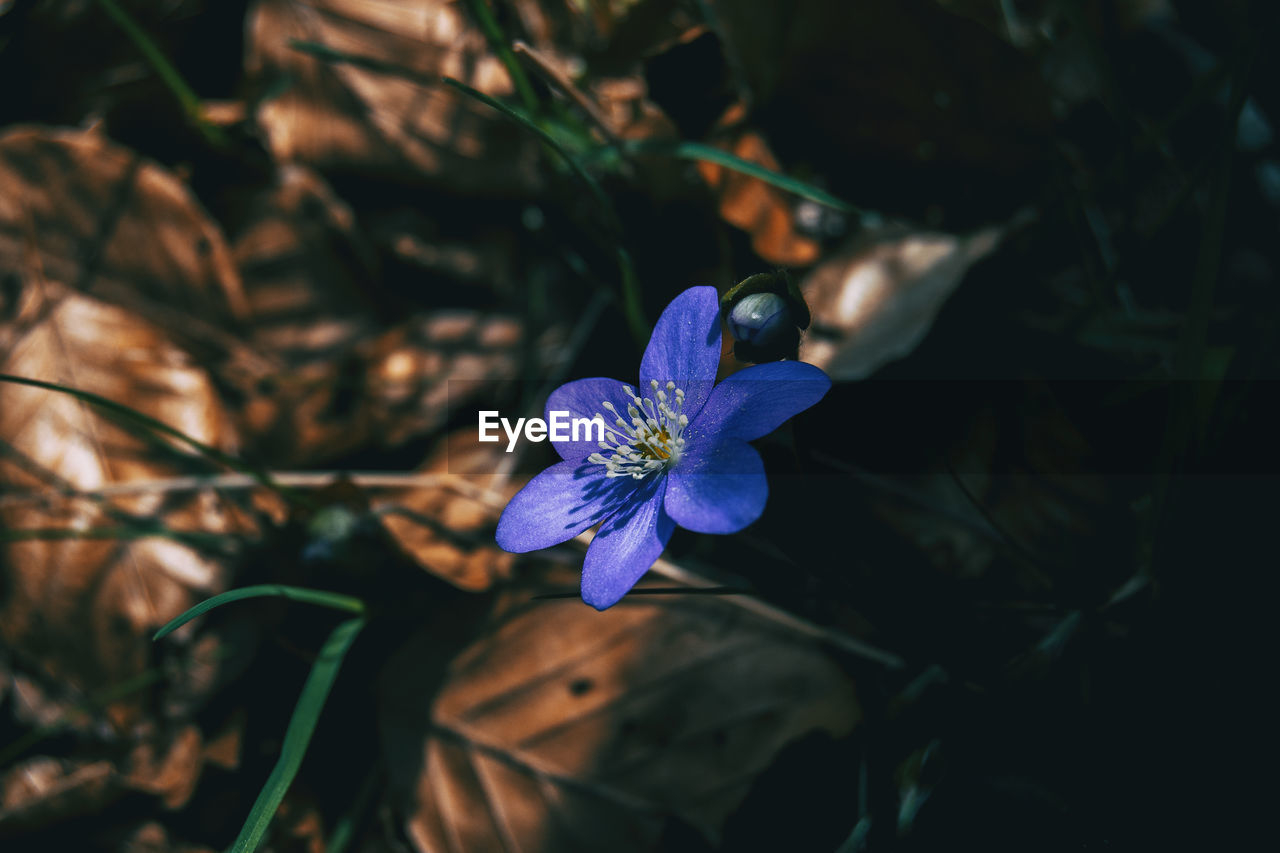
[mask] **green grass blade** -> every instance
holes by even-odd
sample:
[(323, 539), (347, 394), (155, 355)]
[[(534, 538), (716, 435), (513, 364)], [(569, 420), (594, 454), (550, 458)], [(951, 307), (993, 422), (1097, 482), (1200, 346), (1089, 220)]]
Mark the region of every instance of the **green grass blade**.
[(380, 773), (376, 765), (367, 775), (350, 808), (339, 818), (326, 842), (325, 853), (345, 853), (355, 838), (355, 834), (377, 791)]
[(487, 105), (515, 121), (537, 136), (562, 158), (568, 166), (593, 195), (604, 213), (609, 217), (611, 226), (616, 230), (620, 230), (611, 204), (599, 183), (585, 169), (561, 143), (527, 116), (507, 105), (454, 78), (446, 76), (442, 78), (442, 82)]
[(439, 75), (420, 72), (408, 67), (371, 56), (340, 50), (324, 43), (297, 39), (291, 39), (288, 44), (291, 49), (314, 57), (320, 61), (332, 64), (344, 64), (381, 74), (400, 78), (423, 85), (437, 85), (442, 81)]
[(258, 847), (277, 809), (300, 766), (326, 700), (345, 656), (366, 623), (363, 618), (358, 617), (339, 624), (329, 636), (312, 667), (286, 730), (279, 758), (252, 808), (240, 833), (230, 849), (234, 853), (253, 853)]
[[(597, 181), (556, 139), (527, 117), (505, 104), (451, 77), (444, 77), (443, 82), (499, 111), (535, 134), (560, 156), (591, 193), (608, 219), (610, 227), (617, 235), (621, 232), (621, 225), (610, 201)], [(615, 255), (621, 275), (622, 304), (629, 328), (639, 344), (644, 345), (649, 338), (649, 329), (644, 317), (633, 265), (629, 255), (620, 243), (615, 245)]]
[(362, 601), (354, 597), (332, 592), (274, 584), (266, 584), (233, 589), (200, 602), (166, 624), (155, 633), (152, 640), (158, 640), (195, 618), (221, 605), (241, 600), (258, 597), (281, 597), (300, 602), (318, 605), (362, 615), (365, 609)]
[(0, 382), (27, 386), (65, 394), (100, 408), (155, 433), (171, 437), (186, 445), (199, 454), (216, 463), (251, 476), (263, 485), (298, 505), (314, 506), (313, 502), (274, 482), (267, 470), (244, 461), (193, 438), (161, 421), (137, 410), (94, 393), (36, 379), (0, 373)]
[(630, 255), (620, 243), (614, 247), (621, 275), (623, 311), (633, 338), (642, 348), (648, 343), (650, 330), (644, 317), (640, 291)]
[(631, 140), (623, 144), (624, 152), (633, 155), (661, 156), (709, 162), (756, 178), (778, 188), (845, 213), (857, 214), (862, 212), (853, 205), (805, 182), (790, 177), (709, 145), (691, 141)]
[(228, 147), (229, 141), (221, 129), (209, 123), (201, 113), (200, 99), (156, 44), (122, 7), (113, 0), (98, 0), (99, 4), (134, 44), (164, 84), (175, 96), (188, 118), (208, 142), (218, 147)]
[(494, 17), (485, 0), (469, 0), (469, 4), (491, 48), (503, 64), (510, 76), (525, 109), (531, 113), (538, 109), (538, 100), (527, 76), (517, 60), (504, 33)]

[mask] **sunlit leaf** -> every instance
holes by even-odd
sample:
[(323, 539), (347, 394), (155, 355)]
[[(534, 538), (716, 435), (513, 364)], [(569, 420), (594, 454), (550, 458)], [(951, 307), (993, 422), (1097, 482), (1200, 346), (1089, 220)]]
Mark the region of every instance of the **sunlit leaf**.
[(428, 657), (426, 633), (396, 656), (386, 673), (384, 720), (392, 778), (415, 802), (406, 829), (419, 849), (501, 849), (504, 842), (557, 850), (577, 846), (621, 851), (652, 849), (666, 819), (676, 816), (714, 840), (725, 817), (743, 799), (753, 779), (785, 744), (813, 730), (846, 733), (860, 716), (847, 677), (813, 645), (713, 597), (638, 596), (602, 615), (574, 600), (526, 602), (516, 598), (489, 632), (458, 657), (429, 711), (405, 669)]

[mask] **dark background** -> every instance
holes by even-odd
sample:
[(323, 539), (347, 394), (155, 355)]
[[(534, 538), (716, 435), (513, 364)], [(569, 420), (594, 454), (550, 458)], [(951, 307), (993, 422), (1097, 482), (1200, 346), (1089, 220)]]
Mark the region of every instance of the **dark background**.
[[(6, 152), (0, 194), (51, 188), (34, 238), (18, 216), (4, 214), (2, 321), (16, 329), (32, 248), (76, 262), (62, 284), (159, 324), (210, 378), (246, 458), (278, 470), (405, 472), (435, 467), (488, 484), (500, 463), (446, 437), (472, 427), (475, 406), (534, 414), (549, 387), (578, 376), (633, 377), (644, 340), (632, 334), (617, 249), (633, 262), (642, 314), (650, 323), (680, 290), (786, 267), (815, 314), (807, 334), (852, 347), (862, 335), (907, 336), (890, 309), (930, 275), (951, 279), (918, 346), (837, 379), (825, 401), (758, 444), (770, 473), (771, 500), (761, 521), (732, 538), (676, 532), (666, 557), (826, 628), (861, 639), (902, 659), (896, 669), (829, 647), (822, 651), (856, 693), (861, 718), (843, 733), (799, 732), (749, 776), (745, 797), (710, 834), (675, 807), (647, 812), (636, 850), (1067, 850), (1230, 849), (1260, 811), (1269, 762), (1251, 726), (1270, 670), (1259, 662), (1269, 617), (1259, 582), (1273, 570), (1280, 170), (1274, 3), (982, 1), (978, 0), (563, 3), (546, 0), (484, 2), (501, 37), (486, 40), (477, 4), (457, 3), (458, 42), (359, 22), (337, 3), (120, 3), (210, 111), (204, 130), (100, 3), (16, 0), (0, 6), (0, 128), (86, 128), (173, 174), (226, 238), (252, 308), (229, 320), (182, 302), (180, 282), (124, 294), (107, 286), (110, 235), (61, 211), (113, 209), (94, 198), (63, 197), (39, 160)], [(0, 676), (0, 746), (1, 842), (6, 849), (207, 850), (229, 845), (266, 774), (310, 661), (336, 617), (271, 603), (221, 611), (208, 622), (232, 663), (191, 702), (176, 701), (188, 652), (154, 648), (140, 670), (168, 673), (146, 690), (131, 729), (106, 712), (96, 651), (57, 651), (84, 623), (41, 614), (38, 634), (6, 629)], [(354, 850), (414, 850), (402, 823), (421, 811), (394, 724), (386, 681), (411, 680), (428, 704), (458, 653), (506, 619), (509, 595), (572, 591), (575, 578), (533, 558), (481, 589), (466, 590), (369, 515), (377, 495), (354, 484), (323, 491), (320, 502), (359, 519), (337, 544), (318, 540), (314, 508), (285, 510), (244, 534), (222, 561), (233, 584), (282, 582), (361, 595), (378, 614), (346, 664), (269, 849), (322, 851), (339, 815), (354, 813)], [(599, 131), (547, 76), (525, 63), (531, 98), (474, 76), (483, 55), (517, 37), (566, 62), (627, 140), (693, 140), (740, 153), (848, 203), (843, 211), (681, 160), (639, 153), (610, 157)], [(166, 807), (145, 784), (58, 798), (48, 792), (96, 759), (135, 779), (138, 747), (190, 724), (208, 741), (230, 726), (242, 747), (234, 765), (179, 764), (192, 789)], [(875, 255), (943, 237), (957, 258), (982, 228), (999, 229), (998, 244), (944, 274), (887, 261), (888, 306), (853, 330), (834, 320), (841, 290)], [(447, 73), (533, 113), (603, 186), (610, 211), (527, 129), (440, 83)], [(7, 619), (33, 604), (13, 591), (31, 578), (54, 587), (53, 559), (8, 549), (0, 559)], [(432, 503), (431, 530), (465, 554), (490, 545), (493, 518), (463, 524)], [(607, 831), (523, 839), (530, 849), (620, 849)], [(316, 175), (301, 198), (264, 204), (290, 168)], [(275, 215), (292, 231), (278, 252), (253, 248), (255, 229)], [(545, 444), (513, 459), (515, 484), (554, 458)], [(467, 399), (407, 404), (457, 380)], [(408, 393), (386, 380), (400, 356), (414, 366)], [(412, 124), (444, 102), (443, 132)], [(46, 699), (44, 719), (18, 693), (35, 684)], [(240, 343), (271, 369), (243, 368)], [(415, 649), (412, 676), (387, 670)], [(432, 324), (469, 316), (463, 334)], [(441, 3), (404, 4), (431, 18)], [(296, 295), (276, 310), (263, 293)], [(97, 180), (86, 163), (59, 168)], [(132, 245), (147, 270), (151, 243)]]

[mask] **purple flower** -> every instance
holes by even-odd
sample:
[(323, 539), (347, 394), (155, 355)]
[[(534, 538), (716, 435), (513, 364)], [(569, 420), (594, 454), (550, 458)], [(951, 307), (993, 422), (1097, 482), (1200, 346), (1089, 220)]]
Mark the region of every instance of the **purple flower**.
[(797, 361), (773, 362), (745, 369), (714, 385), (720, 353), (719, 307), (714, 287), (693, 287), (679, 295), (660, 316), (641, 363), (638, 389), (609, 378), (581, 379), (559, 387), (548, 399), (546, 412), (567, 411), (573, 419), (600, 416), (607, 425), (605, 439), (553, 442), (563, 461), (540, 473), (512, 498), (499, 521), (496, 540), (506, 551), (525, 553), (562, 543), (598, 523), (601, 527), (586, 553), (581, 586), (583, 600), (600, 610), (617, 603), (660, 556), (676, 525), (696, 532), (724, 534), (741, 530), (761, 516), (769, 491), (761, 458), (747, 442), (763, 436), (823, 398), (831, 382), (819, 368)]

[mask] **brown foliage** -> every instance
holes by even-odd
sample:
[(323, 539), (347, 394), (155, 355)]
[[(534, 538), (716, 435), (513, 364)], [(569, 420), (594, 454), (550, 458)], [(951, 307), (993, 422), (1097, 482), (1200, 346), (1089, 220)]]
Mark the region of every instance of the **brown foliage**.
[[(265, 131), (270, 150), (278, 161), (358, 168), (382, 172), (411, 169), (449, 188), (480, 192), (537, 187), (538, 179), (533, 167), (539, 150), (527, 135), (494, 112), (438, 82), (446, 74), (495, 96), (512, 92), (510, 80), (498, 59), (488, 52), (483, 34), (472, 25), (459, 4), (438, 0), (410, 5), (382, 0), (355, 3), (350, 0), (259, 0), (249, 14), (247, 71), (263, 92), (290, 81), (284, 92), (272, 92), (259, 106), (257, 119)], [(354, 63), (324, 61), (295, 48), (298, 40), (401, 69), (391, 74)]]
[[(413, 800), (407, 831), (419, 849), (561, 849), (576, 846), (624, 851), (653, 849), (669, 816), (676, 816), (715, 840), (726, 816), (742, 801), (754, 778), (786, 743), (809, 732), (847, 733), (860, 715), (850, 684), (824, 655), (808, 643), (727, 603), (708, 599), (634, 600), (601, 615), (573, 601), (530, 602), (518, 593), (509, 599), (487, 634), (456, 658), (435, 701), (412, 688), (411, 672), (424, 653), (412, 643), (392, 662), (386, 676), (389, 760), (404, 774), (392, 777)], [(576, 575), (561, 572), (548, 578), (576, 586)]]

